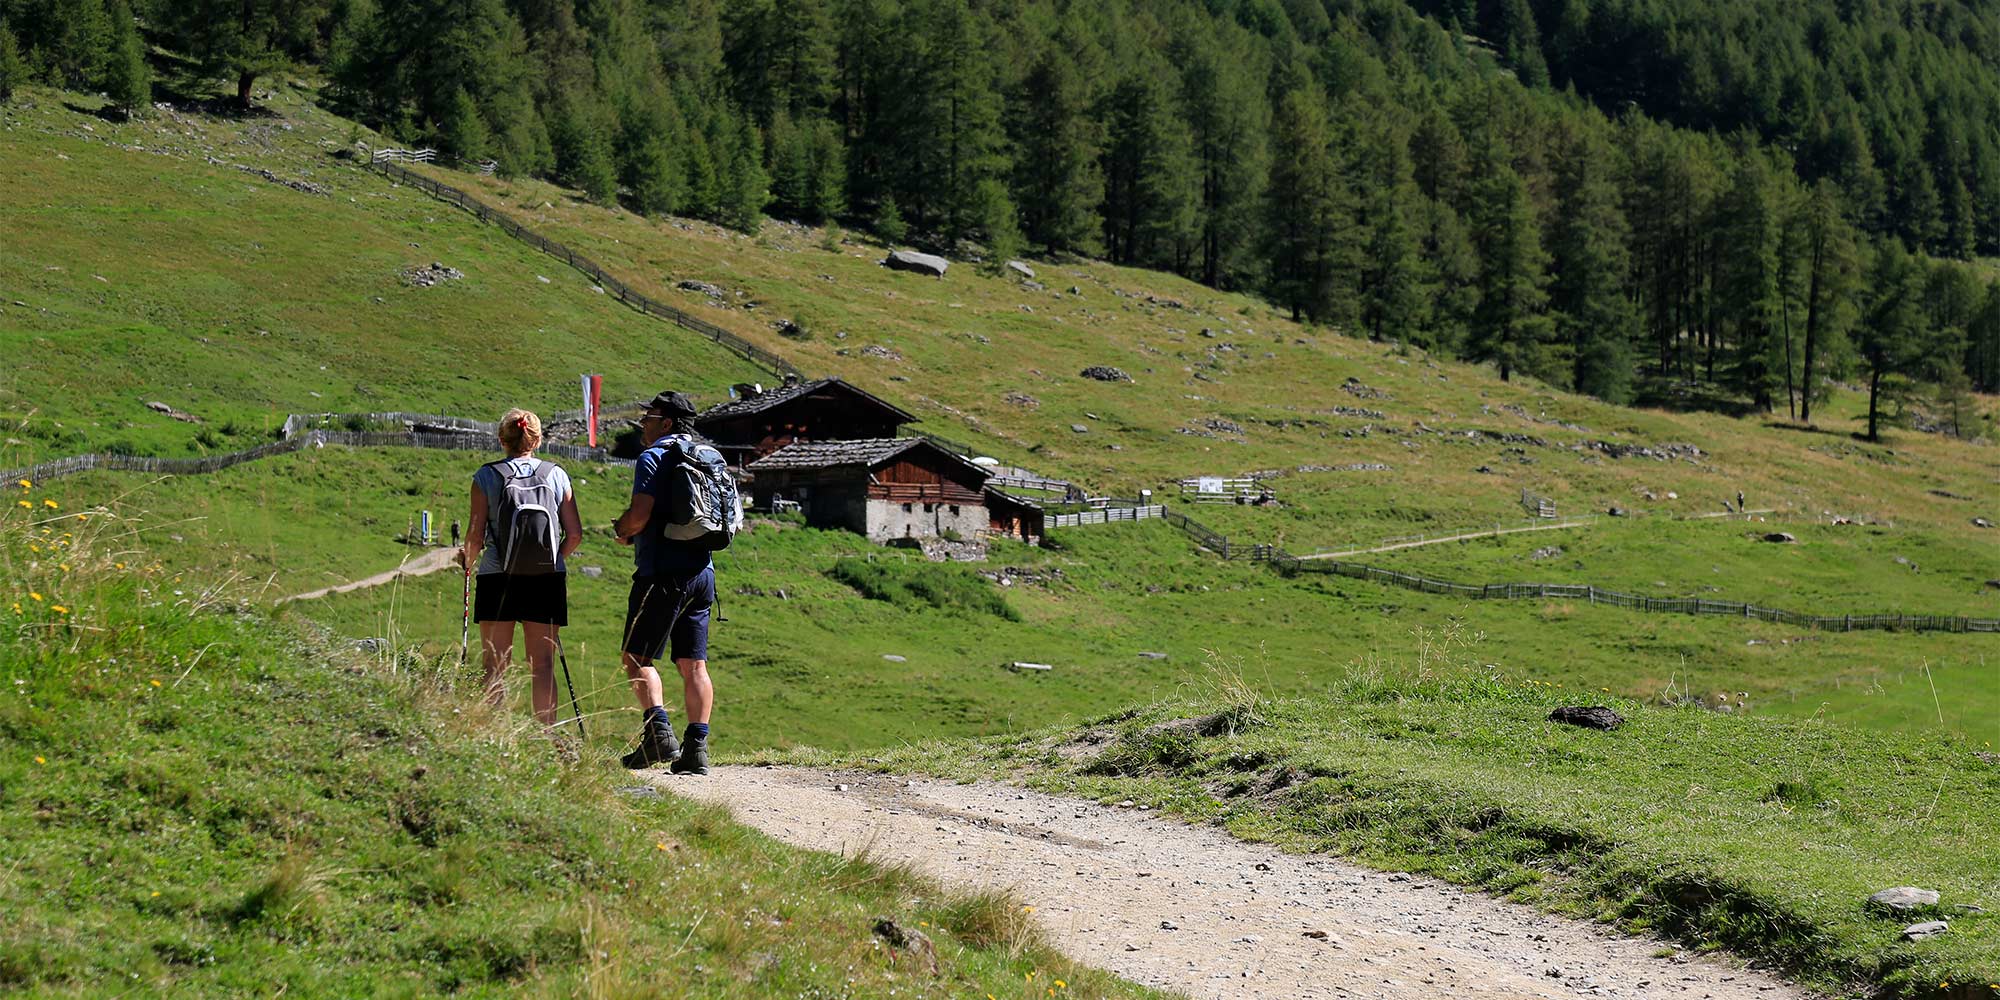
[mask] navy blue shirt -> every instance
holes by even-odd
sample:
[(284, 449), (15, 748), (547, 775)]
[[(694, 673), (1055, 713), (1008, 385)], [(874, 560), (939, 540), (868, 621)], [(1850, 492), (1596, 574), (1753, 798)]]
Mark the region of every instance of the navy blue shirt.
[(710, 565), (710, 549), (691, 543), (666, 540), (659, 537), (658, 525), (668, 518), (671, 499), (665, 495), (667, 484), (659, 473), (666, 465), (666, 446), (677, 437), (672, 434), (643, 451), (637, 460), (633, 495), (650, 495), (655, 499), (649, 524), (633, 538), (636, 576), (647, 577), (664, 575), (682, 577), (695, 576)]

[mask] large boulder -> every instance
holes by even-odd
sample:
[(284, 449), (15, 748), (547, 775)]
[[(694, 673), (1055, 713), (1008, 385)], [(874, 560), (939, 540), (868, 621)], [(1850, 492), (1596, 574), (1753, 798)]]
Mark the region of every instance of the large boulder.
[(1555, 709), (1547, 716), (1550, 721), (1606, 731), (1614, 730), (1623, 725), (1625, 720), (1614, 711), (1604, 706), (1563, 706)]
[(1033, 280), (1036, 276), (1034, 270), (1027, 263), (1017, 260), (1009, 260), (1005, 265), (1006, 269), (1021, 278)]
[(913, 251), (900, 250), (891, 252), (882, 263), (892, 269), (915, 272), (941, 278), (945, 275), (949, 265), (948, 261), (942, 257)]
[(1867, 901), (1872, 907), (1892, 912), (1907, 912), (1937, 906), (1941, 895), (1936, 891), (1909, 886), (1903, 886), (1881, 890), (1871, 895)]

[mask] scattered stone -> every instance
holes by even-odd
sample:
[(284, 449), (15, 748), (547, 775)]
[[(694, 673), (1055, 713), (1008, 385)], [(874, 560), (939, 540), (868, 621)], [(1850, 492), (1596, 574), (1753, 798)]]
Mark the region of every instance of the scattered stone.
[(1974, 527), (1981, 528), (1989, 528), (1993, 527), (1993, 523), (1986, 518), (1982, 517), (1975, 517), (1971, 519), (1971, 523)]
[(806, 335), (805, 328), (792, 319), (787, 318), (774, 322), (773, 327), (783, 336), (796, 339)]
[(1104, 382), (1129, 382), (1133, 381), (1132, 377), (1116, 367), (1098, 365), (1085, 368), (1080, 373), (1081, 377)]
[(1031, 266), (1019, 260), (1011, 260), (1005, 263), (1006, 270), (1025, 279), (1033, 279), (1037, 276)]
[(1619, 728), (1626, 721), (1610, 708), (1603, 706), (1562, 706), (1552, 711), (1547, 718), (1551, 721), (1583, 727), (1609, 731)]
[(1480, 465), (1475, 471), (1476, 473), (1483, 474), (1496, 474), (1494, 469), (1487, 465)]
[(1071, 424), (1070, 429), (1075, 433), (1082, 434), (1087, 433), (1089, 429), (1087, 425), (1081, 424)]
[(1137, 654), (1139, 658), (1154, 660), (1165, 660), (1169, 658), (1169, 654), (1161, 652), (1142, 651)]
[(882, 657), (885, 661), (899, 663), (906, 662), (906, 657), (898, 654), (882, 654)]
[(899, 361), (904, 357), (896, 350), (878, 345), (867, 345), (861, 349), (861, 354), (865, 356)]
[(1541, 560), (1558, 557), (1564, 553), (1564, 549), (1560, 546), (1547, 546), (1549, 547), (1540, 548), (1531, 553), (1531, 559), (1537, 560)]
[(163, 402), (157, 401), (151, 401), (145, 404), (147, 408), (165, 415), (177, 421), (198, 424), (202, 423), (200, 418), (178, 410)]
[(1388, 398), (1386, 393), (1361, 383), (1357, 378), (1350, 376), (1343, 383), (1341, 388), (1350, 394), (1362, 398)]
[(2000, 590), (2000, 579), (1989, 579), (1985, 581), (1985, 585), (1989, 588)]
[(945, 258), (920, 252), (899, 250), (891, 253), (882, 261), (883, 265), (892, 269), (912, 272), (942, 278), (950, 265)]
[(405, 268), (399, 273), (405, 282), (414, 287), (432, 287), (447, 281), (458, 280), (465, 276), (462, 272), (438, 262), (434, 262), (428, 265), (414, 266)]
[(1766, 542), (1786, 544), (1796, 542), (1796, 538), (1788, 532), (1772, 532), (1762, 536), (1762, 540)]
[(1073, 285), (1068, 288), (1068, 294), (1073, 295), (1080, 295), (1081, 291), (1080, 287)]
[(1223, 418), (1205, 418), (1200, 421), (1201, 426), (1216, 432), (1242, 436), (1245, 432), (1241, 425)]
[[(1163, 930), (1170, 931), (1179, 930), (1178, 925), (1171, 921), (1162, 920), (1159, 927)], [(1131, 803), (1127, 802), (1122, 804), (1128, 805)]]
[(1010, 391), (1003, 396), (1004, 401), (1017, 406), (1031, 409), (1039, 406), (1039, 400), (1035, 397), (1026, 393), (1017, 391)]
[(1608, 508), (1606, 512), (1607, 516), (1616, 517), (1623, 517), (1627, 516), (1627, 511), (1623, 508), (1615, 505)]
[(537, 275), (536, 277), (538, 282), (544, 284), (550, 284), (551, 280), (545, 276)]
[(1892, 912), (1905, 912), (1936, 906), (1941, 896), (1937, 891), (1908, 886), (1880, 890), (1868, 897), (1868, 902), (1874, 907)]
[(331, 189), (324, 185), (303, 181), (292, 180), (280, 177), (267, 169), (254, 168), (237, 164), (237, 169), (252, 174), (272, 183), (304, 193), (322, 196), (331, 196)]
[(1945, 932), (1950, 928), (1948, 922), (1940, 920), (1917, 923), (1906, 927), (1902, 933), (1902, 939), (1910, 941), (1919, 941), (1939, 935)]
[(353, 641), (353, 647), (357, 652), (368, 653), (379, 653), (387, 649), (388, 644), (385, 638), (363, 638)]
[(712, 283), (690, 279), (685, 279), (677, 283), (676, 287), (685, 290), (698, 292), (711, 298), (719, 300), (725, 298), (725, 293), (722, 288)]
[(600, 566), (581, 566), (578, 571), (585, 577), (594, 579), (601, 578), (604, 573), (604, 567)]
[(657, 786), (646, 784), (618, 788), (619, 793), (630, 798), (639, 799), (657, 799), (663, 795)]
[(900, 926), (888, 917), (880, 917), (874, 922), (873, 932), (894, 948), (914, 954), (926, 961), (932, 973), (936, 974), (938, 966), (935, 948), (928, 936), (917, 930)]

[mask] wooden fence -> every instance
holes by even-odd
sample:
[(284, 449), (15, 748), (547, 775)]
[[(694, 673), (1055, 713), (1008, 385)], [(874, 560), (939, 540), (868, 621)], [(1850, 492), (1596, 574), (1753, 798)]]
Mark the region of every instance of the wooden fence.
[[(1201, 546), (1224, 558), (1265, 562), (1288, 577), (1304, 573), (1340, 575), (1424, 592), (1476, 599), (1564, 599), (1641, 611), (1738, 617), (1833, 631), (1878, 630), (2000, 633), (2000, 619), (1911, 614), (1813, 615), (1738, 602), (1691, 598), (1661, 598), (1630, 594), (1589, 585), (1532, 583), (1467, 584), (1421, 576), (1348, 561), (1300, 558), (1270, 544), (1233, 543), (1228, 537), (1181, 513), (1158, 507), (1159, 513), (1148, 516), (1161, 518)], [(1050, 528), (1138, 518), (1125, 517), (1073, 522), (1064, 519), (1090, 515), (1052, 515), (1047, 522)]]
[[(468, 451), (495, 451), (495, 444), (483, 435), (453, 433), (365, 432), (315, 429), (304, 431), (272, 443), (230, 453), (192, 458), (171, 458), (109, 454), (85, 454), (0, 473), (6, 483), (24, 479), (35, 482), (91, 470), (129, 471), (165, 475), (188, 475), (209, 474), (247, 462), (332, 444), (354, 447), (400, 447)], [(539, 454), (576, 461), (631, 466), (633, 461), (615, 458), (606, 450), (548, 442), (537, 450)]]
[(1051, 514), (1046, 517), (1046, 528), (1073, 527), (1160, 518), (1167, 516), (1166, 507), (1157, 504), (1124, 507), (1112, 506), (1070, 514)]
[(798, 368), (786, 359), (708, 321), (655, 300), (629, 287), (591, 260), (561, 244), (537, 234), (507, 214), (490, 207), (468, 193), (396, 165), (370, 159), (369, 168), (465, 210), (484, 221), (491, 222), (511, 236), (561, 261), (590, 277), (602, 290), (643, 314), (671, 322), (699, 334), (778, 376), (800, 373)]
[(1555, 502), (1551, 499), (1522, 488), (1521, 495), (1521, 504), (1533, 515), (1539, 518), (1553, 519), (1558, 516)]

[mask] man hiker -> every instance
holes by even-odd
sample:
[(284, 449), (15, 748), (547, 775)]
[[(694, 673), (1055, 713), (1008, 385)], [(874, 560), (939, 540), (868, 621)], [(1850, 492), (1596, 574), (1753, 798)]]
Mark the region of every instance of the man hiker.
[[(644, 449), (638, 459), (630, 504), (612, 525), (619, 542), (634, 546), (635, 564), (624, 631), (623, 666), (644, 715), (638, 746), (621, 759), (626, 768), (639, 769), (668, 761), (676, 774), (708, 774), (707, 747), (713, 691), (706, 667), (708, 625), (716, 591), (709, 547), (663, 536), (669, 512), (686, 503), (686, 498), (671, 496), (669, 446), (689, 444), (696, 409), (684, 394), (665, 390), (650, 401), (637, 426)], [(683, 740), (676, 742), (655, 661), (668, 651), (681, 677), (688, 721)]]

